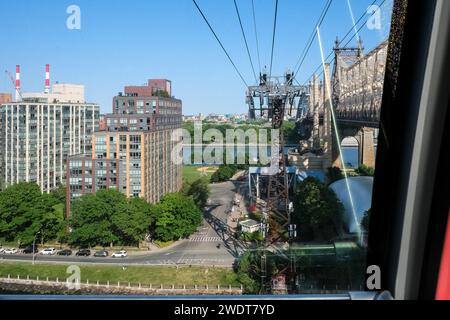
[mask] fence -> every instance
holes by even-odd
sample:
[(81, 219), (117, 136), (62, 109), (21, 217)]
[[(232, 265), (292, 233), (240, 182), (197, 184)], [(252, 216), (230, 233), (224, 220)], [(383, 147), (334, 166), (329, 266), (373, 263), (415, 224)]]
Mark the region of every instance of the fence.
[(12, 286), (16, 285), (21, 286), (25, 285), (31, 287), (41, 288), (46, 290), (63, 291), (71, 291), (107, 293), (116, 293), (157, 294), (163, 295), (172, 294), (192, 294), (225, 295), (238, 295), (242, 294), (243, 290), (242, 286), (238, 287), (218, 285), (184, 285), (150, 284), (123, 282), (115, 282), (111, 281), (103, 282), (86, 280), (78, 282), (74, 282), (63, 279), (48, 279), (50, 278), (40, 279), (37, 275), (36, 279), (29, 276), (23, 277), (19, 275), (15, 276), (8, 275), (7, 278), (0, 278), (0, 286), (4, 285), (8, 285)]

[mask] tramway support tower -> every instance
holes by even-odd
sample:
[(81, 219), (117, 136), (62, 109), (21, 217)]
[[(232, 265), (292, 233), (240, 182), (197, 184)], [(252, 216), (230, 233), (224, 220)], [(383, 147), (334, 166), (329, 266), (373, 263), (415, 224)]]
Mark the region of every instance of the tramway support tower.
[[(286, 155), (284, 151), (285, 147), (283, 131), (283, 123), (287, 117), (299, 118), (299, 113), (306, 113), (307, 109), (309, 93), (309, 86), (300, 86), (294, 85), (294, 73), (288, 72), (282, 77), (270, 77), (265, 72), (260, 75), (260, 82), (258, 86), (252, 86), (248, 87), (247, 96), (247, 102), (249, 106), (249, 119), (266, 119), (271, 122), (273, 131), (271, 140), (272, 146), (271, 160), (266, 188), (266, 206), (262, 224), (268, 227), (270, 226), (271, 215), (276, 215), (279, 221), (283, 221), (283, 227), (287, 229), (291, 224), (291, 218), (292, 206), (289, 195), (289, 179)], [(264, 243), (265, 247), (261, 259), (261, 287), (264, 294), (268, 289), (268, 279), (266, 277), (266, 249), (274, 243), (278, 241), (284, 235), (272, 234), (267, 233)], [(278, 132), (277, 136), (273, 136), (274, 132)]]
[(307, 106), (307, 98), (309, 95), (309, 86), (300, 86), (294, 85), (294, 74), (288, 71), (283, 77), (270, 77), (265, 73), (260, 74), (260, 82), (258, 86), (252, 86), (248, 87), (247, 96), (247, 102), (249, 106), (249, 115), (250, 119), (268, 119), (272, 124), (272, 129), (278, 130), (279, 134), (274, 141), (272, 140), (272, 151), (271, 168), (268, 180), (267, 188), (267, 197), (266, 201), (268, 211), (283, 216), (286, 222), (286, 227), (289, 223), (289, 189), (287, 163), (284, 150), (283, 125), (284, 120), (289, 117), (296, 117), (298, 112), (302, 112)]

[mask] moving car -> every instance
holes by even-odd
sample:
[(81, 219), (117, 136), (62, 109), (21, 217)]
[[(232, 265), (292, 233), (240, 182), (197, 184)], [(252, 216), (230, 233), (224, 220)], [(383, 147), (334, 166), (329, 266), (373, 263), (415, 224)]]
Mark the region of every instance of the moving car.
[(97, 251), (94, 255), (94, 257), (107, 257), (108, 255), (108, 251), (103, 250), (101, 251)]
[(116, 258), (123, 258), (127, 257), (127, 251), (123, 250), (116, 252), (111, 255), (111, 257)]
[(3, 253), (8, 254), (15, 254), (19, 251), (17, 249), (13, 248), (6, 248)]
[(86, 257), (91, 255), (91, 251), (88, 249), (80, 249), (76, 254), (76, 256), (84, 256)]
[(72, 251), (68, 249), (66, 249), (59, 251), (57, 254), (57, 255), (62, 256), (68, 256), (72, 255)]
[(40, 253), (42, 255), (52, 255), (56, 254), (56, 249), (54, 248), (47, 248), (43, 249)]
[(38, 252), (37, 246), (34, 246), (34, 249), (33, 246), (29, 246), (25, 248), (24, 248), (22, 252), (25, 254), (32, 254), (33, 252), (36, 253)]

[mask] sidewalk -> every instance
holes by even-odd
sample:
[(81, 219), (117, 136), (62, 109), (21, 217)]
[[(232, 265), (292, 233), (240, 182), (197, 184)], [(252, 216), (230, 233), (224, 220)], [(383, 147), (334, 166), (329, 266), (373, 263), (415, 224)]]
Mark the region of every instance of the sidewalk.
[(238, 180), (241, 176), (243, 176), (244, 175), (246, 171), (243, 170), (238, 172), (229, 180), (234, 181)]
[(186, 241), (188, 241), (188, 239), (183, 239), (176, 241), (170, 245), (169, 245), (165, 247), (161, 248), (152, 243), (146, 244), (146, 247), (150, 249), (146, 250), (132, 252), (128, 252), (129, 257), (130, 256), (136, 256), (147, 255), (150, 253), (154, 253), (163, 252), (167, 250), (169, 250), (178, 245)]
[[(233, 205), (232, 209), (233, 208), (231, 213), (227, 220), (228, 227), (236, 230), (238, 226), (238, 221), (246, 216), (248, 216), (248, 212), (245, 203), (245, 197), (239, 193), (235, 193), (235, 199), (239, 200), (239, 205)], [(241, 175), (245, 172), (243, 171), (239, 174)]]

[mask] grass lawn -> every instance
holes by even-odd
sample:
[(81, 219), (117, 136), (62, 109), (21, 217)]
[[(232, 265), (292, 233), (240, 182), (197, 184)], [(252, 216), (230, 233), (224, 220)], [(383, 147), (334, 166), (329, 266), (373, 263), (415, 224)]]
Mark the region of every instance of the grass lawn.
[[(240, 286), (232, 269), (224, 268), (211, 268), (194, 266), (190, 267), (180, 267), (178, 268), (170, 266), (127, 266), (125, 271), (122, 266), (90, 265), (81, 265), (81, 281), (93, 283), (97, 281), (101, 283), (115, 283), (119, 282), (135, 284), (141, 283), (143, 285), (158, 285), (162, 284), (167, 286), (174, 285), (207, 285)], [(56, 264), (37, 264), (10, 262), (2, 261), (0, 264), (0, 277), (7, 277), (9, 273), (12, 278), (16, 278), (18, 274), (22, 278), (30, 277), (36, 279), (37, 275), (41, 279), (49, 278), (49, 280), (65, 280), (70, 274), (66, 273), (68, 265)]]
[(213, 167), (206, 168), (204, 169), (209, 169), (204, 172), (200, 171), (202, 167), (196, 166), (184, 166), (183, 169), (183, 182), (186, 183), (190, 184), (195, 181), (201, 178), (205, 179), (209, 182), (213, 172), (211, 171), (217, 169)]
[(154, 244), (160, 248), (165, 248), (175, 243), (177, 241), (172, 241), (164, 242), (157, 240), (156, 241), (155, 239)]

